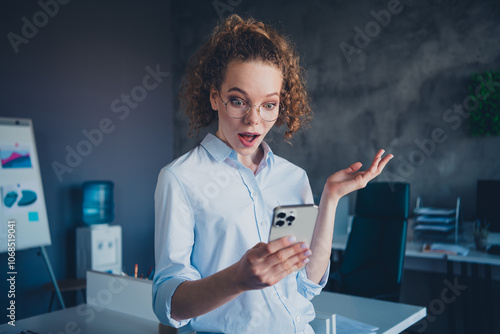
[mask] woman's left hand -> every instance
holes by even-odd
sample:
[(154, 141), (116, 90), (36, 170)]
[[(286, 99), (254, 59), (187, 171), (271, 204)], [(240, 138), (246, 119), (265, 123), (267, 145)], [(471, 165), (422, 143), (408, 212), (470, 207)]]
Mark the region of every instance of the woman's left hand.
[(328, 198), (341, 199), (339, 198), (352, 192), (365, 187), (367, 183), (380, 174), (393, 155), (389, 154), (382, 158), (385, 151), (381, 149), (377, 153), (370, 167), (365, 171), (360, 171), (362, 164), (358, 161), (347, 168), (339, 171), (333, 174), (328, 178), (324, 188), (324, 195)]

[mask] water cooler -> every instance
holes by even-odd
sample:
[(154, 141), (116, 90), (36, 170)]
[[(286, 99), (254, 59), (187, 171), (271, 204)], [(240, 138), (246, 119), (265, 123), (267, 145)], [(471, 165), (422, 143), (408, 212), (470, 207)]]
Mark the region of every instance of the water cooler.
[(87, 181), (83, 185), (82, 219), (87, 226), (77, 228), (76, 235), (77, 278), (86, 278), (86, 274), (87, 270), (92, 270), (116, 274), (120, 274), (122, 270), (122, 235), (121, 226), (117, 225), (108, 225), (114, 218), (113, 183), (110, 181)]

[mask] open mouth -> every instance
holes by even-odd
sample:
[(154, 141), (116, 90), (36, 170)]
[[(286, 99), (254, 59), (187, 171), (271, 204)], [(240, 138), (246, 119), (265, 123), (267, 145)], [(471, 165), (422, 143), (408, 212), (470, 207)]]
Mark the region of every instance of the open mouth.
[(259, 134), (249, 133), (239, 133), (238, 136), (242, 144), (247, 147), (251, 147), (259, 136), (260, 136)]

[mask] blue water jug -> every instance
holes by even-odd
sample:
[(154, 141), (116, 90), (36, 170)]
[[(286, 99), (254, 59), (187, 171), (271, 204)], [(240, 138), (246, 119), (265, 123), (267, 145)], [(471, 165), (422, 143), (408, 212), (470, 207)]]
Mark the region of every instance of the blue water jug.
[(87, 225), (111, 223), (114, 219), (114, 209), (113, 192), (114, 184), (110, 181), (87, 181), (83, 183), (83, 202), (82, 206), (83, 220)]

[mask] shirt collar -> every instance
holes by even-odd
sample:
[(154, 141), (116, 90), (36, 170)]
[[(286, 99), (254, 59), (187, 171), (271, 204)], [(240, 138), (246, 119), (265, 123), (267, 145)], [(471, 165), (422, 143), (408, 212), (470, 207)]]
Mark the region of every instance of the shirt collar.
[(274, 153), (273, 153), (271, 149), (267, 143), (263, 141), (261, 144), (262, 149), (263, 147), (264, 154), (263, 161), (267, 163), (268, 161), (274, 163), (275, 159)]
[[(217, 162), (221, 162), (225, 160), (230, 157), (237, 160), (237, 155), (235, 151), (226, 144), (216, 136), (210, 133), (205, 136), (205, 137), (201, 143), (201, 146), (205, 148), (208, 152)], [(263, 141), (260, 146), (263, 148), (264, 154), (263, 161), (267, 163), (268, 159), (272, 162), (274, 162), (275, 158), (273, 153), (268, 144)]]
[(221, 140), (213, 134), (209, 133), (205, 137), (201, 143), (201, 144), (208, 152), (217, 162), (221, 162), (228, 158), (234, 150), (232, 149)]

